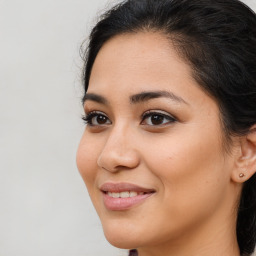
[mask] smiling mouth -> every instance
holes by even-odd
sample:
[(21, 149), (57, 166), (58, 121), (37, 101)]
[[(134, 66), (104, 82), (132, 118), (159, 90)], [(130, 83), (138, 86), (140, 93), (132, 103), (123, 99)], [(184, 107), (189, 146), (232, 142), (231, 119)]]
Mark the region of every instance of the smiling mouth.
[(147, 192), (141, 192), (131, 191), (115, 192), (111, 192), (107, 191), (109, 192), (104, 192), (104, 193), (113, 198), (128, 198), (135, 197), (139, 195), (141, 195), (150, 194)]
[(103, 194), (103, 202), (105, 206), (108, 210), (115, 211), (120, 211), (127, 210), (138, 204), (145, 202), (146, 199), (153, 195), (156, 191), (152, 189), (144, 188), (138, 186), (133, 184), (125, 183), (106, 183), (101, 186), (101, 190)]

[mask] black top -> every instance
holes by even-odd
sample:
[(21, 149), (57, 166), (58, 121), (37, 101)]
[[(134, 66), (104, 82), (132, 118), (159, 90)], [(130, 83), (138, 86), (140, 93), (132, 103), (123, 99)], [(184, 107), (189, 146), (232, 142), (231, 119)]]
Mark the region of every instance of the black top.
[(138, 256), (138, 253), (136, 249), (133, 249), (129, 251), (129, 256)]

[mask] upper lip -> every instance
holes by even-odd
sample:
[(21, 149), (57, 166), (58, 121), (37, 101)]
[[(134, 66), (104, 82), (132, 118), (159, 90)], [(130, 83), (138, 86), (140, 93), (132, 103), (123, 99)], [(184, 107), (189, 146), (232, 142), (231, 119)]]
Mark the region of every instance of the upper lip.
[(138, 192), (151, 193), (156, 191), (153, 189), (146, 188), (139, 186), (135, 184), (129, 183), (114, 183), (108, 182), (106, 183), (105, 183), (100, 186), (100, 190), (104, 192), (118, 192), (131, 191)]

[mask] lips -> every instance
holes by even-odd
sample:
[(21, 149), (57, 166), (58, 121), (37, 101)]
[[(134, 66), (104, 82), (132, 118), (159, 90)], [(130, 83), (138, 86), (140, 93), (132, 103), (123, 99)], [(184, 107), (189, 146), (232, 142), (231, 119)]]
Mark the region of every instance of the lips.
[(127, 210), (138, 204), (142, 203), (144, 201), (155, 193), (155, 190), (138, 186), (138, 185), (127, 183), (104, 183), (100, 188), (103, 194), (103, 201), (105, 206), (108, 210), (117, 211)]

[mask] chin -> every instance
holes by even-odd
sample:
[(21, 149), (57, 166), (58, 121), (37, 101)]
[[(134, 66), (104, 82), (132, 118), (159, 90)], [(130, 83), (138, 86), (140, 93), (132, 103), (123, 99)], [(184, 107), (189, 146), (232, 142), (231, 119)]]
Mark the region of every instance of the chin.
[(132, 237), (131, 238), (132, 234), (126, 235), (118, 233), (114, 234), (113, 232), (107, 233), (108, 232), (104, 232), (106, 238), (109, 243), (115, 247), (122, 249), (130, 249), (139, 247), (139, 244), (137, 240)]
[(136, 248), (140, 247), (143, 243), (144, 242), (140, 239), (145, 236), (143, 234), (139, 235), (140, 232), (127, 223), (126, 226), (117, 224), (116, 222), (116, 224), (103, 225), (103, 228), (104, 234), (109, 243), (114, 246), (121, 249), (129, 249)]
[(110, 238), (106, 236), (107, 241), (113, 246), (121, 249), (125, 249), (129, 250), (134, 248), (138, 248), (139, 247), (135, 241), (134, 241), (123, 240), (117, 237), (117, 238), (110, 237), (112, 238)]

